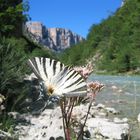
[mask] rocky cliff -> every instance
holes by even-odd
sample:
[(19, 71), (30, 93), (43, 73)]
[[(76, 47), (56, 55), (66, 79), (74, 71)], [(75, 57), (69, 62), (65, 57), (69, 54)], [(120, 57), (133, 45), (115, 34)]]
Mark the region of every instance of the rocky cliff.
[(42, 23), (38, 22), (27, 22), (24, 28), (26, 32), (27, 35), (36, 42), (44, 46), (56, 51), (61, 51), (84, 40), (84, 38), (78, 35), (67, 29), (59, 28), (46, 28)]
[(121, 5), (121, 7), (125, 4), (126, 0), (122, 0)]

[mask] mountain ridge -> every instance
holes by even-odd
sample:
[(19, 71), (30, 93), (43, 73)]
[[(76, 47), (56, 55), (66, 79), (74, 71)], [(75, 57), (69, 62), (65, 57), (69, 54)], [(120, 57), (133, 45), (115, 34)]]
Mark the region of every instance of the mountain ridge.
[(68, 29), (55, 27), (51, 28), (48, 28), (45, 26), (40, 22), (36, 22), (30, 21), (31, 22), (27, 22), (24, 26), (25, 33), (34, 41), (54, 51), (59, 52), (60, 50), (60, 52), (76, 44), (85, 40), (84, 38)]

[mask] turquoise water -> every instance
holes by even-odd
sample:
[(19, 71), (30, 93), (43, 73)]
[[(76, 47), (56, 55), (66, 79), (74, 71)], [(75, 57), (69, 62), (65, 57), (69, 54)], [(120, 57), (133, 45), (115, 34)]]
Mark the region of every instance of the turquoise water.
[(120, 111), (120, 115), (119, 116), (120, 118), (127, 117), (130, 121), (131, 129), (133, 137), (132, 139), (134, 139), (138, 140), (140, 137), (140, 127), (137, 121), (137, 117), (140, 112), (140, 76), (116, 76), (98, 75), (92, 75), (89, 77), (89, 81), (98, 81), (101, 83), (105, 85), (105, 86), (102, 90), (96, 97), (96, 102), (99, 103), (105, 104), (108, 107), (112, 107)]

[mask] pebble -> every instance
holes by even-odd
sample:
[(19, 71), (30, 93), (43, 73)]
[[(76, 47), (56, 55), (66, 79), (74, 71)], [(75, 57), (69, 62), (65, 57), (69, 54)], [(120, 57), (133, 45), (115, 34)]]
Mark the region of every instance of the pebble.
[(115, 123), (127, 123), (128, 122), (128, 118), (118, 119), (120, 118), (115, 117), (114, 120)]
[(108, 108), (104, 108), (106, 109), (108, 113), (113, 113), (114, 115), (119, 114), (119, 112), (113, 108), (107, 107)]

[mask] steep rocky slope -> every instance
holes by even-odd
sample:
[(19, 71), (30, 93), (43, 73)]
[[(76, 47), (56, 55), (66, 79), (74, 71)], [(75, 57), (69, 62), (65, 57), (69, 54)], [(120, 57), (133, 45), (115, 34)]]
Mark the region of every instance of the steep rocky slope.
[(84, 40), (84, 38), (78, 35), (67, 29), (59, 28), (49, 28), (45, 27), (42, 23), (38, 22), (27, 22), (24, 28), (25, 28), (26, 34), (32, 39), (36, 42), (44, 46), (56, 51), (61, 51)]

